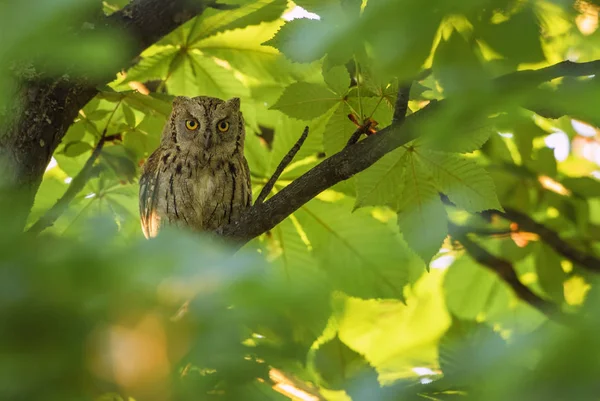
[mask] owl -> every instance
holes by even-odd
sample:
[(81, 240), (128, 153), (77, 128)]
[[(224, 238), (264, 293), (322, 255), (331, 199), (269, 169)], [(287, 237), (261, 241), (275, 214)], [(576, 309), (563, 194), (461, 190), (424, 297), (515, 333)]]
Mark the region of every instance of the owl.
[(212, 231), (238, 218), (242, 211), (251, 205), (252, 198), (249, 167), (244, 155), (245, 128), (238, 97), (224, 101), (217, 98), (201, 96), (192, 98), (178, 97), (174, 98), (172, 111), (163, 131), (159, 147), (150, 155), (143, 167), (140, 180), (139, 203), (142, 229), (146, 238), (156, 237), (161, 226), (168, 224), (197, 231)]

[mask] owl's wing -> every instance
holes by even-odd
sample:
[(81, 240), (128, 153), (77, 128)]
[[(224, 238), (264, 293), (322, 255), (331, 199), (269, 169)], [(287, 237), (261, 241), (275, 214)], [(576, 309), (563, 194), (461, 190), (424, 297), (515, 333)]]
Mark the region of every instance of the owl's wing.
[(160, 217), (157, 212), (158, 181), (160, 172), (159, 165), (160, 156), (158, 152), (154, 152), (147, 160), (144, 166), (142, 174), (140, 178), (139, 206), (142, 230), (146, 238), (151, 238), (157, 236), (160, 225)]
[(252, 206), (252, 201), (253, 197), (252, 192), (251, 178), (250, 173), (249, 166), (246, 158), (244, 156), (243, 160), (245, 169), (246, 183), (245, 181), (246, 189), (246, 200), (245, 198), (246, 203), (245, 206)]

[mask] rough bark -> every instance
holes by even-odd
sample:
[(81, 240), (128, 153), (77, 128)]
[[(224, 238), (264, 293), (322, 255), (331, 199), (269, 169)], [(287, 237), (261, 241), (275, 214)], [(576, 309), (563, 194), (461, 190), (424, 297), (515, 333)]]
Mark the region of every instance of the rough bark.
[[(74, 78), (64, 75), (60, 77), (37, 77), (31, 80), (21, 76), (17, 83), (12, 109), (8, 110), (0, 127), (0, 167), (2, 171), (2, 182), (0, 182), (0, 206), (11, 206), (15, 214), (16, 226), (23, 226), (46, 168), (56, 148), (66, 133), (80, 109), (97, 94), (97, 87), (109, 81), (116, 71), (109, 71), (104, 79), (91, 80), (84, 77)], [(109, 16), (99, 19), (96, 25), (100, 28), (105, 27), (118, 30), (130, 40), (115, 44), (128, 47), (123, 51), (132, 59), (143, 50), (180, 25), (203, 11), (208, 6), (215, 5), (214, 1), (188, 0), (133, 0), (127, 7)]]

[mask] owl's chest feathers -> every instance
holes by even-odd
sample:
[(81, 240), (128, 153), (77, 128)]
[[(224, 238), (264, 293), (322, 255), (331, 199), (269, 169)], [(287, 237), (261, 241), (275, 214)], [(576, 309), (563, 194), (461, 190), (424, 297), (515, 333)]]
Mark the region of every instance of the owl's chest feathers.
[(249, 176), (241, 157), (233, 158), (229, 160), (207, 160), (200, 156), (179, 152), (173, 155), (166, 154), (161, 159), (159, 168), (160, 179), (159, 202), (162, 214), (172, 223), (183, 224), (199, 230), (213, 229), (230, 221), (232, 217), (238, 216), (241, 204), (245, 205), (245, 201), (249, 188)]

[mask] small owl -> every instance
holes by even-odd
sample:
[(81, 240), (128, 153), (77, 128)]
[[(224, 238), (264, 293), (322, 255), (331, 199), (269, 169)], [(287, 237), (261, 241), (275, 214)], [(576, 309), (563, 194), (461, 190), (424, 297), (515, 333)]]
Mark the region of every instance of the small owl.
[(166, 224), (184, 227), (197, 231), (212, 231), (238, 218), (242, 211), (251, 205), (252, 198), (249, 167), (244, 155), (245, 128), (238, 97), (226, 101), (216, 98), (200, 96), (195, 98), (179, 97), (174, 98), (172, 112), (163, 130), (160, 144), (144, 164), (140, 182), (139, 203), (142, 229), (146, 238), (155, 237), (161, 226)]

